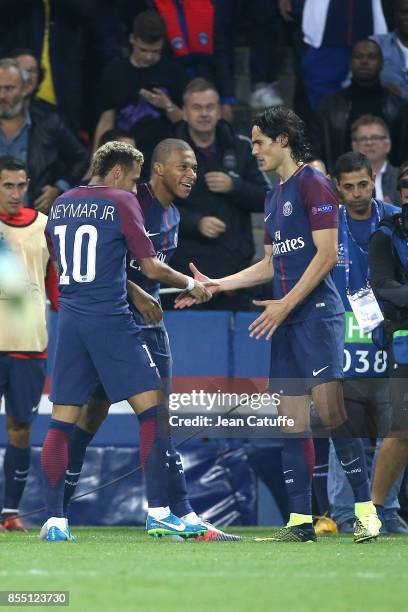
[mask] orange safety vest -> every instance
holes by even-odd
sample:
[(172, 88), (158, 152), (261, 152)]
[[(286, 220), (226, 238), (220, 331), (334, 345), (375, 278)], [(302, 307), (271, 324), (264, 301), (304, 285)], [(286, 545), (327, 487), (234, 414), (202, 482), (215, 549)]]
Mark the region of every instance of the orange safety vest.
[(157, 9), (165, 21), (167, 29), (167, 38), (175, 57), (183, 57), (193, 54), (199, 54), (212, 55), (214, 47), (214, 7), (211, 0), (183, 0), (182, 7), (185, 27), (182, 26), (178, 9), (174, 0), (155, 0), (155, 4)]

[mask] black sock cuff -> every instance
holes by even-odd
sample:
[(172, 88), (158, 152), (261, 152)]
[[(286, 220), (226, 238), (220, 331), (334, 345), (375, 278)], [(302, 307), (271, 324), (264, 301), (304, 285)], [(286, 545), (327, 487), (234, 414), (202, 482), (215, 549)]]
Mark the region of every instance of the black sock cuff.
[(69, 436), (70, 436), (74, 428), (74, 424), (54, 419), (51, 419), (49, 423), (49, 430), (52, 429), (57, 429), (64, 432), (65, 433)]
[(166, 418), (168, 421), (168, 412), (167, 408), (163, 405), (159, 404), (148, 409), (138, 414), (138, 418), (141, 423), (146, 421), (150, 419), (159, 419)]
[(95, 434), (87, 431), (77, 425), (76, 425), (73, 430), (73, 435), (82, 442), (82, 441), (88, 445), (91, 441), (93, 438)]

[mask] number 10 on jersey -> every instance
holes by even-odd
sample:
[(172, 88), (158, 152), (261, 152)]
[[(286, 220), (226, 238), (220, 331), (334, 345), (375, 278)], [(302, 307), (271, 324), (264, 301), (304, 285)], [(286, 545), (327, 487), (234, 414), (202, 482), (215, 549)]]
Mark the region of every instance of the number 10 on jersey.
[[(61, 273), (59, 281), (61, 285), (69, 285), (71, 278), (67, 272), (72, 269), (72, 278), (75, 282), (82, 283), (87, 283), (91, 282), (95, 279), (96, 269), (96, 248), (98, 237), (98, 233), (97, 228), (91, 225), (82, 225), (75, 231), (73, 245), (68, 251), (72, 256), (72, 261), (67, 262), (66, 225), (62, 225), (54, 227), (54, 234), (59, 237), (59, 242)], [(84, 236), (88, 238), (88, 243), (85, 255), (84, 267), (86, 268), (84, 273), (81, 272), (81, 259)]]

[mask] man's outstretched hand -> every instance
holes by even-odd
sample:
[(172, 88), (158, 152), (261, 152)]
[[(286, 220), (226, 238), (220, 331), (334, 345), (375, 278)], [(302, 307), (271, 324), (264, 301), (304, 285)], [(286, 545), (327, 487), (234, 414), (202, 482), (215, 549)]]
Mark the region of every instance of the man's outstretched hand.
[[(195, 281), (196, 281), (205, 287), (210, 296), (209, 300), (219, 289), (219, 285), (216, 280), (212, 279), (205, 275), (200, 272), (193, 263), (189, 264), (190, 269), (193, 274)], [(176, 309), (180, 309), (188, 307), (201, 302), (195, 297), (194, 293), (196, 290), (196, 288), (189, 292), (184, 291), (176, 298), (174, 306)], [(202, 301), (208, 301), (207, 299)]]

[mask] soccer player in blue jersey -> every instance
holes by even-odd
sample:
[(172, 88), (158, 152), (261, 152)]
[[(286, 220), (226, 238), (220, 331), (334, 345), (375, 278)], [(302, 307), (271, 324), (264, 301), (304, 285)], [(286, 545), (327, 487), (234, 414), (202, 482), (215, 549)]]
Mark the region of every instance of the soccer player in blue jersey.
[(157, 531), (171, 532), (186, 536), (197, 533), (197, 529), (172, 514), (169, 509), (167, 456), (169, 452), (167, 409), (163, 402), (157, 368), (142, 338), (128, 303), (126, 287), (132, 287), (126, 276), (126, 255), (137, 261), (146, 277), (188, 289), (201, 302), (211, 297), (204, 285), (173, 270), (157, 257), (153, 246), (144, 228), (142, 211), (135, 196), (143, 158), (142, 154), (129, 144), (110, 142), (99, 148), (93, 157), (91, 181), (88, 186), (76, 188), (61, 195), (51, 207), (46, 229), (51, 246), (58, 260), (60, 275), (60, 311), (55, 362), (50, 396), (53, 402), (52, 417), (41, 455), (48, 519), (41, 531), (41, 536), (49, 541), (73, 541), (63, 510), (64, 484), (68, 458), (68, 442), (83, 406), (100, 381), (111, 403), (127, 398), (140, 421), (141, 461), (146, 481), (150, 522)]
[[(143, 211), (145, 228), (154, 245), (157, 257), (168, 263), (177, 246), (180, 215), (172, 201), (177, 197), (184, 199), (188, 197), (197, 177), (197, 163), (195, 155), (189, 144), (182, 140), (169, 138), (160, 142), (153, 151), (151, 181), (138, 186), (138, 200)], [(128, 256), (127, 265), (127, 277), (137, 285), (140, 296), (133, 292), (131, 307), (137, 325), (141, 330), (142, 338), (158, 368), (166, 393), (171, 393), (172, 361), (168, 338), (163, 322), (153, 320), (146, 294), (159, 303), (160, 282), (145, 277), (137, 261)], [(110, 405), (103, 388), (99, 386), (82, 412), (71, 437), (69, 445), (69, 460), (65, 485), (64, 510), (67, 515), (69, 503), (79, 479), (87, 447), (108, 413)], [(169, 443), (169, 498), (171, 511), (189, 523), (210, 528), (203, 538), (212, 541), (241, 539), (237, 536), (224, 533), (200, 519), (193, 510), (188, 495), (185, 477), (181, 459), (170, 438)], [(154, 535), (154, 530), (149, 529), (150, 525), (148, 520), (148, 530)]]
[[(263, 260), (236, 274), (216, 280), (219, 284), (215, 291), (243, 288), (272, 281), (274, 299), (253, 302), (264, 309), (262, 313), (250, 326), (250, 335), (258, 339), (264, 337), (271, 341), (271, 359), (270, 382), (271, 390), (280, 394), (279, 414), (294, 419), (294, 427), (286, 426), (282, 457), (290, 510), (289, 522), (271, 540), (306, 542), (316, 540), (312, 522), (311, 497), (311, 482), (314, 460), (309, 431), (310, 399), (333, 440), (336, 452), (346, 472), (355, 497), (356, 528), (354, 536), (356, 543), (378, 537), (381, 524), (371, 501), (364, 451), (361, 440), (351, 438), (344, 407), (342, 385), (343, 373), (344, 307), (329, 273), (337, 262), (338, 202), (336, 194), (328, 179), (305, 163), (310, 155), (303, 122), (291, 110), (284, 107), (266, 109), (254, 119), (252, 132), (253, 152), (263, 171), (276, 171), (282, 180), (279, 185), (267, 195), (265, 206), (265, 254)], [(189, 305), (193, 300), (181, 295), (178, 301), (180, 306)], [(192, 266), (196, 278), (209, 280)]]

